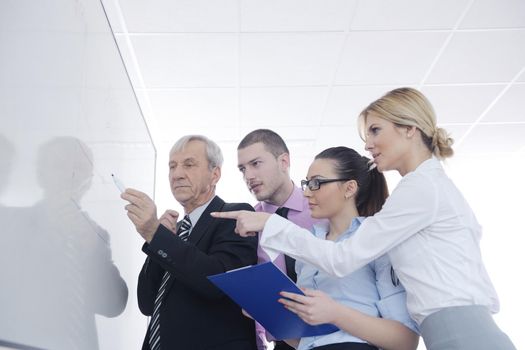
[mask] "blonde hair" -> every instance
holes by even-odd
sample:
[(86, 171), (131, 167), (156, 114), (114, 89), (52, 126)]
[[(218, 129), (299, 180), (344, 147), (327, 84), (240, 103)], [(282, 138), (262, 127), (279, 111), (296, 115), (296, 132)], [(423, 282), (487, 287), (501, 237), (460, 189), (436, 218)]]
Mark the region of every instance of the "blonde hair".
[(387, 120), (398, 126), (406, 126), (410, 127), (414, 126), (421, 131), (422, 138), (424, 143), (435, 156), (440, 159), (451, 157), (453, 153), (452, 145), (454, 141), (445, 129), (437, 127), (436, 122), (436, 117), (432, 105), (422, 93), (415, 89), (406, 87), (392, 90), (366, 107), (360, 114), (358, 120), (360, 137), (365, 140), (365, 124), (367, 116), (372, 112), (380, 118)]

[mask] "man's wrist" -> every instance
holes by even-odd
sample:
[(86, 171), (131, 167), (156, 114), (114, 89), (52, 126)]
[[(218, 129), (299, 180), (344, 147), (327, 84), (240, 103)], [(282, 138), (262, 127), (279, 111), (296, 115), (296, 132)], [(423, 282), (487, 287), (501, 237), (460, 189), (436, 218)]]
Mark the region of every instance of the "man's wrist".
[(147, 241), (145, 242), (150, 243), (153, 238), (158, 230), (158, 229), (160, 225), (160, 221), (157, 220), (154, 225), (152, 225), (151, 229), (148, 229), (148, 231), (144, 233), (143, 238)]

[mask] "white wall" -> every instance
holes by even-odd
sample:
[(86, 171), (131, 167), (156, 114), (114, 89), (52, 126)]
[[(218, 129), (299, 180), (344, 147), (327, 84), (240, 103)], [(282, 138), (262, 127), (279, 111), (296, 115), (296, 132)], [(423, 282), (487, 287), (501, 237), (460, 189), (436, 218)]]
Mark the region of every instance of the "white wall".
[(112, 172), (150, 193), (153, 193), (155, 152), (102, 7), (98, 1), (0, 1), (0, 139), (0, 239), (2, 246), (0, 257), (0, 345), (5, 341), (52, 349), (139, 349), (142, 341), (147, 319), (139, 313), (136, 298), (136, 280), (144, 258), (140, 250), (142, 240), (131, 226), (123, 208), (124, 204), (109, 177)]

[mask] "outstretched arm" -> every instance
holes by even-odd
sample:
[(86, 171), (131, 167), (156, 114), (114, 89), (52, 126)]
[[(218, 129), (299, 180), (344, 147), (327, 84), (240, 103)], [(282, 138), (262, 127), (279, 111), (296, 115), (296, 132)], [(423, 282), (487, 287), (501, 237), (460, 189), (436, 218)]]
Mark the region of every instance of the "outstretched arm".
[(263, 212), (257, 212), (242, 210), (239, 211), (219, 212), (212, 212), (210, 216), (217, 218), (233, 219), (237, 221), (236, 222), (235, 232), (243, 237), (254, 236), (259, 232), (263, 230), (266, 223), (271, 214)]

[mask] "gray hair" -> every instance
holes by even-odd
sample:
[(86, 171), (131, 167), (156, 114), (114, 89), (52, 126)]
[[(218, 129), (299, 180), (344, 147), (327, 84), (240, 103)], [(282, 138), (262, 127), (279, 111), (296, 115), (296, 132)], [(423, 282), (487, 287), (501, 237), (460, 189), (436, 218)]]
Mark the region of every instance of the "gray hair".
[(208, 162), (209, 169), (211, 170), (216, 167), (221, 167), (223, 163), (223, 157), (222, 152), (220, 148), (216, 143), (205, 136), (201, 135), (186, 135), (179, 139), (173, 146), (170, 151), (170, 155), (171, 153), (180, 151), (185, 148), (188, 143), (192, 141), (199, 141), (203, 142), (206, 146), (206, 154)]

